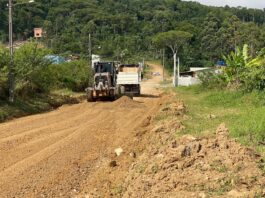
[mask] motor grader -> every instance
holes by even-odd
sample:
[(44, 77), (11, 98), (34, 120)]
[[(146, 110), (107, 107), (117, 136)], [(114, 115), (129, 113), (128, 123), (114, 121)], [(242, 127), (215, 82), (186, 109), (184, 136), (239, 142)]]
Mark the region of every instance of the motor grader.
[(92, 102), (100, 99), (115, 100), (118, 94), (118, 90), (116, 84), (117, 76), (117, 72), (115, 62), (98, 62), (93, 65), (94, 76), (93, 83), (92, 87), (88, 87), (86, 90), (87, 96), (87, 101)]
[(140, 92), (141, 86), (140, 88), (141, 78), (141, 69), (138, 64), (129, 64), (125, 65), (125, 64), (121, 65), (120, 63), (116, 62), (96, 62), (93, 67), (94, 74), (93, 83), (94, 84), (86, 89), (87, 97), (87, 102), (92, 102), (101, 99), (110, 100), (114, 100), (124, 95), (131, 97), (136, 96), (140, 96)]

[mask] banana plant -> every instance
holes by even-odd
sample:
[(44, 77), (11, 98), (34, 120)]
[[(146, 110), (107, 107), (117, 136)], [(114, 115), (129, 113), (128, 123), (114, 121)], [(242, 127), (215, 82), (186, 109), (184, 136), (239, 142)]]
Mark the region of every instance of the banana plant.
[(246, 70), (243, 77), (245, 86), (249, 90), (258, 89), (256, 90), (261, 90), (265, 89), (265, 49), (262, 49), (256, 58), (253, 59), (246, 63)]
[(252, 59), (249, 55), (248, 50), (248, 45), (244, 45), (243, 50), (241, 50), (237, 48), (236, 52), (230, 52), (232, 53), (228, 56), (224, 56), (224, 58), (228, 66), (225, 70), (224, 73), (225, 78), (228, 84), (229, 83), (238, 83), (243, 86), (246, 90), (250, 91), (254, 89), (260, 90), (264, 90), (265, 88), (265, 49), (261, 50), (257, 57)]
[(242, 50), (239, 48), (236, 49), (236, 52), (231, 52), (231, 54), (223, 57), (227, 64), (227, 68), (225, 69), (224, 74), (225, 77), (227, 82), (230, 83), (237, 82), (241, 82), (240, 78), (245, 69), (247, 63), (248, 63), (247, 46), (244, 46), (244, 49)]

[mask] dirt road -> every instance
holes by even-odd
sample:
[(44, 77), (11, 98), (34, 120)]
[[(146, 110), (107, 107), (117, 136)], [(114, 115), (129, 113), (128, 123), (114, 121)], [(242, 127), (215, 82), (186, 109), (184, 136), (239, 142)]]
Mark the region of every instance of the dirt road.
[[(67, 197), (72, 198), (89, 198), (122, 197), (126, 198), (155, 197), (187, 198), (192, 197), (265, 197), (265, 178), (264, 171), (265, 163), (261, 156), (252, 149), (243, 146), (236, 140), (229, 138), (229, 129), (222, 123), (211, 137), (197, 138), (187, 134), (176, 139), (176, 133), (185, 128), (183, 121), (191, 118), (186, 114), (189, 110), (183, 101), (179, 100), (175, 92), (165, 94), (161, 93), (160, 86), (161, 76), (153, 76), (152, 78), (142, 83), (142, 97), (131, 99), (127, 97), (123, 97), (114, 102), (102, 102), (90, 103), (84, 102), (78, 105), (64, 106), (55, 111), (38, 115), (21, 118), (0, 125), (0, 198), (18, 197), (33, 198)], [(157, 65), (151, 64), (153, 72), (162, 73), (161, 68)], [(114, 153), (117, 148), (121, 154)]]
[[(127, 98), (123, 98), (114, 102), (83, 103), (71, 106), (64, 106), (55, 111), (38, 115), (26, 117), (8, 122), (0, 125), (0, 197), (72, 197), (82, 194), (86, 195), (94, 191), (99, 191), (103, 193), (102, 196), (110, 196), (113, 190), (122, 177), (122, 173), (125, 172), (130, 164), (135, 159), (132, 157), (128, 157), (130, 153), (135, 152), (135, 149), (141, 150), (143, 146), (135, 137), (142, 125), (147, 125), (150, 118), (158, 109), (161, 102), (157, 88), (162, 77), (158, 76), (143, 83), (142, 87), (143, 97), (137, 98), (133, 101)], [(117, 167), (114, 171), (109, 168), (109, 164), (114, 154), (114, 150), (119, 147), (123, 148), (126, 157), (122, 157), (117, 160)], [(161, 69), (155, 65), (153, 71), (161, 72)]]

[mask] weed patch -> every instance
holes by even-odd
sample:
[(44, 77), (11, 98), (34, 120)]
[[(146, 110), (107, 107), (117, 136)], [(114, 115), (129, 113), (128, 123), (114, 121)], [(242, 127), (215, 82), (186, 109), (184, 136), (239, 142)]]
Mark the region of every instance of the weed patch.
[(213, 135), (215, 131), (216, 126), (221, 123), (226, 123), (230, 131), (230, 136), (239, 139), (241, 143), (251, 146), (255, 146), (260, 152), (265, 152), (264, 146), (265, 140), (265, 92), (259, 92), (245, 93), (241, 91), (210, 90), (207, 90), (201, 86), (194, 86), (190, 87), (181, 87), (176, 89), (177, 97), (182, 99), (188, 107), (187, 115), (191, 118), (184, 121), (186, 129), (181, 132), (184, 134), (193, 134), (198, 136)]

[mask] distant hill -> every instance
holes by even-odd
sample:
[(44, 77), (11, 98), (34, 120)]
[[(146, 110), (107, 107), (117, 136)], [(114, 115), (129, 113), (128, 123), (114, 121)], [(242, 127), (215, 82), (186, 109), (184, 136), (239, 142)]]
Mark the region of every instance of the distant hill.
[[(253, 54), (264, 46), (264, 38), (265, 32), (264, 28), (265, 14), (263, 10), (248, 9), (244, 8), (239, 9), (226, 7), (222, 8), (208, 7), (195, 2), (186, 2), (178, 0), (55, 0), (36, 0), (36, 3), (25, 5), (17, 5), (14, 9), (14, 35), (15, 39), (24, 40), (33, 36), (33, 27), (43, 27), (47, 33), (43, 41), (57, 53), (67, 53), (87, 54), (88, 50), (88, 34), (92, 34), (93, 51), (104, 56), (118, 58), (123, 51), (127, 57), (148, 52), (159, 54), (157, 49), (153, 46), (151, 41), (153, 36), (158, 33), (174, 29), (187, 31), (193, 34), (193, 37), (189, 44), (182, 49), (179, 53), (186, 53), (183, 62), (189, 66), (194, 66), (211, 65), (222, 57), (222, 54), (234, 50), (235, 46), (242, 46), (244, 42), (249, 44)], [(7, 41), (8, 23), (6, 1), (0, 0), (0, 40)], [(168, 58), (170, 58), (170, 51), (167, 51)]]

